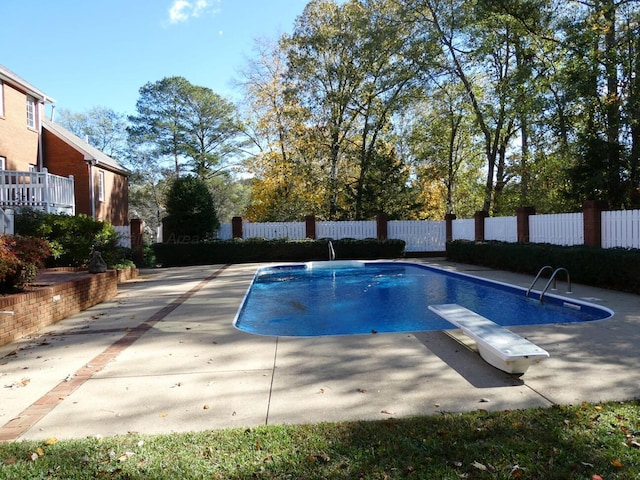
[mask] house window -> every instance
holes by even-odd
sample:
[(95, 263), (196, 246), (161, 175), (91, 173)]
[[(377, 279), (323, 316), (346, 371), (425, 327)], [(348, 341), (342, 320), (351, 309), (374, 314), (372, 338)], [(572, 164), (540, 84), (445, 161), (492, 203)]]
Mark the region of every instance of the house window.
[(0, 79), (0, 117), (4, 117), (4, 92), (3, 83)]
[(0, 170), (5, 170), (6, 168), (6, 157), (0, 156)]
[(27, 126), (30, 128), (35, 129), (36, 127), (36, 103), (34, 98), (30, 96), (27, 96), (26, 99)]
[(98, 171), (98, 199), (101, 203), (102, 202), (104, 201), (105, 193), (105, 181), (104, 172), (102, 171)]

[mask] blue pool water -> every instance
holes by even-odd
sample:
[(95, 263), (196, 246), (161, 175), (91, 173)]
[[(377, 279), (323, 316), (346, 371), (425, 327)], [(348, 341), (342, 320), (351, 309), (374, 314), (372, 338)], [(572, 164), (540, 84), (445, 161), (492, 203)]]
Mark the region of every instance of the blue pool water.
[(503, 326), (581, 322), (605, 319), (613, 315), (611, 310), (590, 303), (546, 293), (542, 305), (534, 291), (527, 299), (522, 288), (420, 264), (405, 262), (314, 262), (264, 267), (258, 269), (237, 314), (234, 324), (240, 330), (255, 334), (278, 336), (315, 336), (404, 332), (451, 329), (455, 327), (428, 309), (431, 304), (457, 303)]

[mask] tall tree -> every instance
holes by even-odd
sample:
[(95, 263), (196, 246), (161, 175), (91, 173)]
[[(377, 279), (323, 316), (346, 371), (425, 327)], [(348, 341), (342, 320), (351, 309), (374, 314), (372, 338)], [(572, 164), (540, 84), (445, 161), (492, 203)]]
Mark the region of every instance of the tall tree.
[[(477, 126), (483, 138), (486, 176), (483, 211), (499, 213), (500, 202), (496, 201), (510, 178), (508, 158), (510, 147), (516, 136), (518, 124), (518, 105), (523, 99), (519, 94), (523, 73), (521, 68), (524, 64), (516, 61), (519, 38), (527, 33), (522, 24), (511, 16), (495, 10), (491, 3), (456, 0), (437, 1), (427, 0), (413, 0), (405, 2), (407, 18), (416, 23), (422, 31), (422, 37), (432, 40), (436, 38), (441, 46), (438, 68), (447, 71), (456, 76), (465, 89)], [(433, 62), (426, 66), (434, 69)]]
[[(383, 0), (348, 1), (341, 5), (329, 0), (312, 0), (297, 21), (295, 31), (286, 44), (288, 51), (288, 77), (293, 86), (292, 92), (309, 113), (309, 123), (315, 126), (321, 142), (316, 150), (326, 170), (327, 218), (364, 218), (371, 210), (364, 205), (365, 192), (373, 187), (366, 182), (376, 177), (376, 172), (370, 170), (381, 167), (379, 160), (388, 154), (393, 115), (406, 105), (416, 80), (415, 64), (405, 55), (406, 39), (411, 37), (405, 23), (397, 21), (397, 9), (394, 4)], [(395, 189), (378, 190), (377, 195), (383, 198)]]
[(245, 215), (252, 220), (275, 221), (294, 221), (309, 213), (321, 212), (322, 185), (320, 172), (314, 170), (313, 160), (317, 155), (307, 147), (313, 142), (307, 141), (313, 130), (305, 126), (307, 116), (303, 109), (288, 92), (286, 53), (282, 45), (284, 41), (271, 41), (263, 39), (255, 42), (254, 56), (243, 73), (242, 86), (245, 92), (245, 115), (255, 146), (255, 152), (244, 161), (247, 172), (253, 176), (250, 206)]
[(186, 102), (191, 85), (184, 77), (167, 77), (159, 81), (145, 84), (139, 91), (140, 96), (136, 104), (137, 115), (129, 116), (130, 125), (128, 131), (133, 143), (149, 147), (151, 152), (160, 161), (164, 156), (172, 158), (176, 176), (180, 176), (181, 158), (184, 149), (185, 125), (185, 119), (187, 108)]
[(126, 160), (127, 144), (126, 128), (127, 124), (126, 116), (106, 107), (96, 106), (83, 113), (77, 113), (64, 109), (57, 111), (56, 122), (81, 138), (85, 139), (93, 146), (107, 155), (120, 161)]
[(575, 74), (566, 85), (567, 91), (582, 114), (579, 121), (574, 125), (575, 134), (579, 141), (577, 162), (570, 172), (572, 182), (571, 193), (581, 200), (592, 198), (604, 200), (615, 208), (633, 205), (638, 187), (637, 168), (637, 140), (633, 133), (638, 124), (637, 93), (634, 88), (637, 83), (637, 25), (640, 8), (637, 2), (626, 0), (596, 0), (592, 2), (572, 2), (575, 7), (570, 17), (566, 16), (562, 31), (565, 48), (573, 53), (567, 63), (567, 69)]
[(183, 131), (181, 132), (182, 146), (181, 150), (188, 159), (188, 163), (194, 173), (199, 177), (204, 179), (221, 173), (224, 168), (228, 167), (233, 157), (242, 157), (247, 141), (242, 124), (237, 117), (235, 105), (215, 93), (209, 88), (198, 86), (189, 86), (184, 93)]

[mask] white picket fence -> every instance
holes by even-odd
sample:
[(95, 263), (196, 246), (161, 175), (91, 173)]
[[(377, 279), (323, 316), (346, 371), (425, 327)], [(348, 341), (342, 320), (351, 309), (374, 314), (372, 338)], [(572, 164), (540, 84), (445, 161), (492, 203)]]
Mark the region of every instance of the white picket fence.
[(558, 245), (580, 245), (584, 243), (583, 213), (569, 213), (563, 214), (533, 215), (529, 217), (529, 229), (530, 242), (535, 243), (548, 243)]
[(444, 251), (446, 239), (445, 225), (445, 221), (388, 221), (387, 234), (388, 238), (404, 240), (406, 242), (405, 251), (423, 252)]
[(626, 210), (624, 211), (606, 211), (602, 212), (602, 248), (608, 248), (620, 247), (625, 248), (640, 248), (640, 210)]
[(475, 219), (457, 219), (452, 221), (452, 235), (453, 239), (460, 240), (469, 240), (471, 241), (475, 239)]
[(282, 238), (295, 239), (304, 238), (306, 234), (304, 222), (267, 222), (263, 223), (243, 223), (243, 238), (260, 238), (273, 239)]
[[(567, 246), (584, 244), (583, 213), (533, 215), (529, 217), (529, 234), (531, 243), (545, 243)], [(400, 239), (406, 241), (406, 252), (445, 252), (446, 227), (444, 221), (389, 221), (387, 225), (387, 237), (391, 239)], [(602, 211), (602, 248), (640, 248), (640, 210)], [(364, 239), (377, 237), (377, 221), (354, 221), (350, 222), (318, 221), (316, 225), (316, 238), (329, 238), (336, 239), (347, 238)], [(306, 235), (306, 222), (271, 222), (267, 223), (243, 223), (243, 238), (261, 237), (269, 239), (284, 238), (293, 239), (303, 239)], [(485, 219), (485, 239), (509, 242), (517, 242), (517, 217), (490, 217)], [(475, 219), (457, 219), (452, 222), (452, 240), (475, 240)], [(218, 232), (218, 239), (232, 239), (232, 224), (223, 224)]]
[(485, 219), (484, 229), (485, 227), (485, 239), (490, 240), (508, 242), (514, 243), (517, 242), (517, 217), (490, 217)]
[(320, 221), (316, 223), (316, 238), (330, 238), (334, 239), (347, 238), (360, 239), (373, 238), (377, 238), (377, 226), (376, 221), (353, 221), (349, 222), (327, 221)]

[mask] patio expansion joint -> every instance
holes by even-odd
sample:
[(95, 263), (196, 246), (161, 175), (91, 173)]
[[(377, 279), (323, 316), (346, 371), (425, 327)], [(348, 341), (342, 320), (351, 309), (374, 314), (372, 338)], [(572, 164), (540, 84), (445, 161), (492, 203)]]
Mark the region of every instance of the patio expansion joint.
[(15, 441), (41, 420), (66, 398), (92, 378), (94, 374), (100, 371), (110, 362), (114, 360), (128, 347), (140, 338), (157, 323), (162, 320), (231, 265), (224, 265), (202, 280), (197, 285), (186, 292), (181, 294), (168, 305), (155, 312), (147, 320), (142, 322), (137, 326), (128, 330), (126, 334), (118, 339), (88, 362), (71, 376), (59, 383), (15, 417), (0, 427), (0, 441)]

